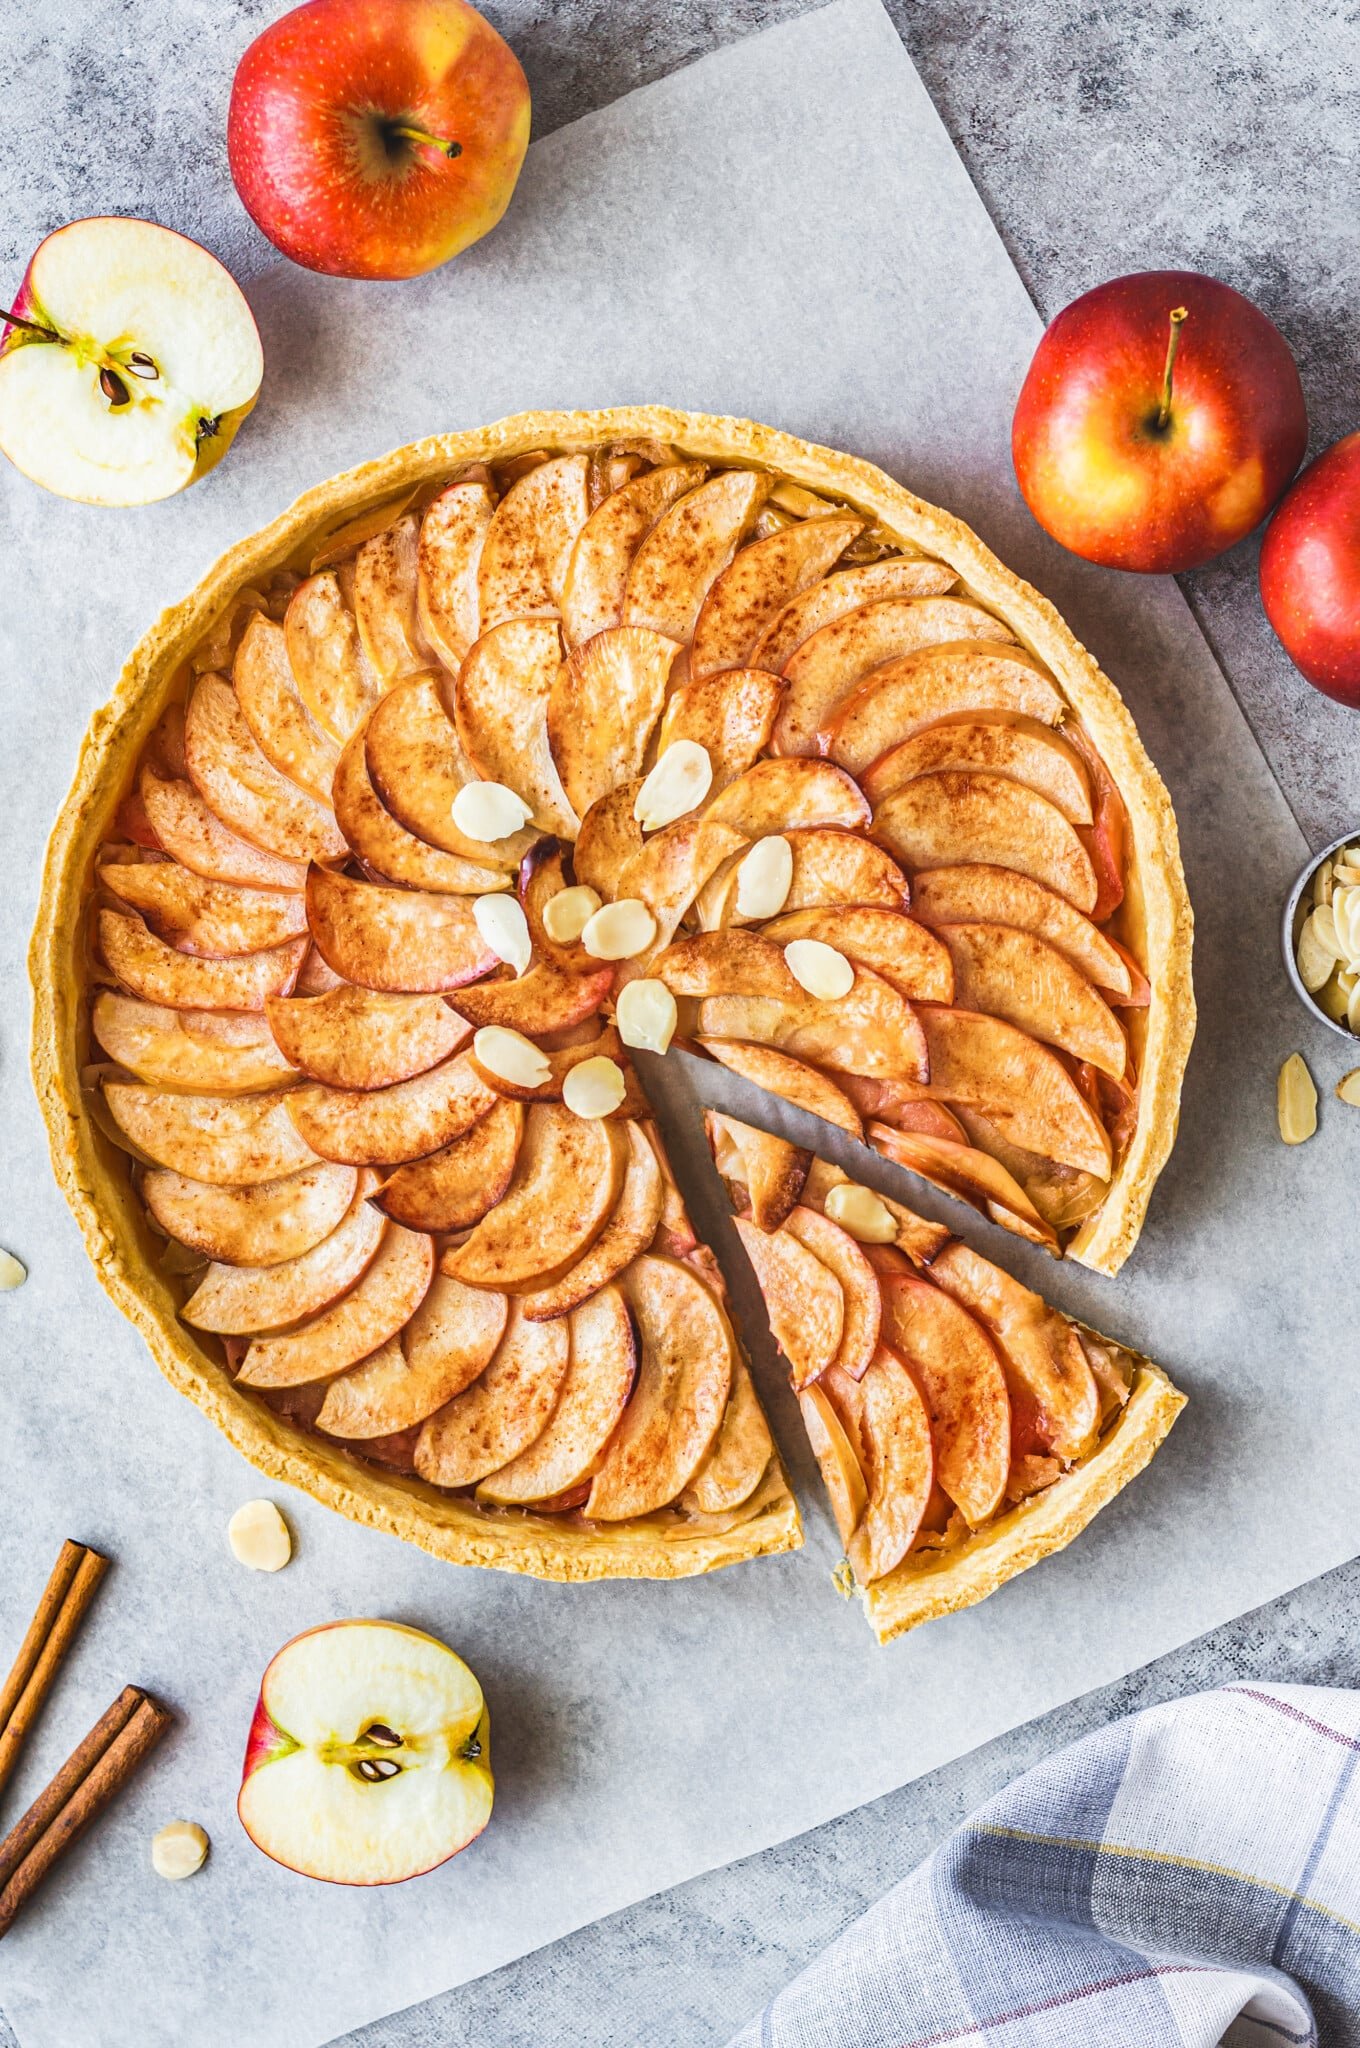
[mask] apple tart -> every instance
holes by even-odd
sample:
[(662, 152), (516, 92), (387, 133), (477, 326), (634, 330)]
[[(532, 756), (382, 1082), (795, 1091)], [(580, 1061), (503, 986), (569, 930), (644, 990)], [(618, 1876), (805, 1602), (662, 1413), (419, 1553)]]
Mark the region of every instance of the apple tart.
[[(449, 1558), (559, 1577), (678, 1576), (798, 1544), (798, 1513), (732, 1330), (717, 1262), (696, 1239), (629, 1051), (680, 1042), (856, 1137), (1019, 1234), (1112, 1273), (1130, 1250), (1171, 1139), (1193, 1020), (1188, 909), (1170, 804), (1118, 695), (1042, 598), (1005, 572), (968, 530), (862, 463), (744, 422), (639, 409), (526, 417), (417, 444), (324, 485), (227, 556), (147, 634), (92, 728), (52, 843), (33, 953), (36, 1077), (58, 1172), (102, 1279), (170, 1375), (261, 1469)], [(961, 1569), (1027, 1501), (958, 1534), (932, 1498), (902, 1557), (866, 1579), (871, 1612), (911, 1616), (923, 1545)], [(751, 1227), (781, 1245), (816, 1204), (756, 1175)], [(1106, 1436), (1077, 1447), (1048, 1496), (1096, 1500)], [(1142, 1412), (1137, 1366), (1108, 1438)]]

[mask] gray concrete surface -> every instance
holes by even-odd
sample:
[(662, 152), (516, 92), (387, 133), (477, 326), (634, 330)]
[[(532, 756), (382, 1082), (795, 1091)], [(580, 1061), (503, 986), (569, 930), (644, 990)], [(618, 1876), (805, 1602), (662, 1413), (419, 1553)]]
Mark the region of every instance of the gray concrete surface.
[[(1359, 423), (1360, 314), (1355, 235), (1360, 11), (1347, 0), (887, 0), (892, 16), (1041, 310), (1048, 315), (1105, 275), (1166, 264), (1206, 269), (1249, 293), (1284, 329), (1301, 363), (1317, 449)], [(1352, 1626), (1360, 1564), (1349, 1565), (1191, 1646), (813, 1834), (653, 1899), (440, 2000), (347, 2037), (346, 2048), (526, 2048), (569, 2039), (602, 2048), (718, 2042), (974, 1805), (1041, 1756), (1114, 1715), (1233, 1677), (1360, 1683), (1360, 1642)], [(6, 144), (0, 215), (0, 274), (12, 287), (41, 234), (78, 213), (143, 211), (198, 236), (248, 279), (273, 259), (233, 198), (221, 138), (234, 57), (280, 6), (268, 0), (72, 0), (60, 11), (35, 0), (12, 0), (0, 16), (0, 104)], [(519, 49), (530, 78), (540, 134), (743, 33), (804, 10), (801, 0), (490, 0), (484, 9)], [(1268, 631), (1255, 597), (1254, 542), (1186, 580), (1186, 589), (1303, 827), (1316, 845), (1360, 817), (1360, 716), (1329, 704), (1302, 685)], [(828, 1703), (828, 1741), (854, 1743)]]

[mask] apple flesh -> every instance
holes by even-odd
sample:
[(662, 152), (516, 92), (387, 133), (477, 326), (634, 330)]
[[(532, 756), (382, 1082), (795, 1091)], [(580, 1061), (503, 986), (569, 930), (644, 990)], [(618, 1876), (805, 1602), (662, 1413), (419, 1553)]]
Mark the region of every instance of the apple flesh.
[(340, 276), (389, 279), (416, 276), (446, 262), (495, 226), (509, 202), (527, 147), (531, 112), (527, 82), (512, 49), (466, 0), (309, 0), (266, 28), (241, 58), (233, 84), (228, 120), (228, 159), (239, 195), (258, 227), (287, 257), (309, 269)]
[(1315, 460), (1288, 492), (1272, 520), (1262, 547), (1259, 576), (1262, 601), (1270, 623), (1296, 667), (1316, 689), (1344, 704), (1360, 709), (1360, 432), (1352, 432)]
[(275, 1655), (263, 1676), (246, 1752), (237, 1812), (249, 1837), (266, 1855), (289, 1869), (333, 1883), (369, 1885), (398, 1882), (432, 1869), (463, 1849), (488, 1823), (493, 1797), (488, 1714), (480, 1686), (466, 1664), (442, 1642), (413, 1628), (383, 1621), (357, 1619), (320, 1626), (293, 1638)]
[(1275, 503), (1302, 459), (1309, 429), (1299, 373), (1285, 339), (1263, 313), (1230, 287), (1191, 271), (1138, 273), (1099, 285), (1059, 313), (1039, 344), (1017, 401), (1012, 433), (1013, 460), (1019, 486), (1035, 519), (1059, 542), (1087, 560), (1130, 571), (1178, 573), (1209, 561), (1248, 535)]
[(115, 217), (79, 219), (45, 238), (31, 259), (11, 317), (0, 317), (0, 449), (28, 478), (61, 496), (100, 505), (129, 506), (159, 501), (198, 479), (220, 460), (255, 401), (263, 374), (263, 353), (254, 320), (240, 288), (214, 256), (186, 237), (152, 223)]

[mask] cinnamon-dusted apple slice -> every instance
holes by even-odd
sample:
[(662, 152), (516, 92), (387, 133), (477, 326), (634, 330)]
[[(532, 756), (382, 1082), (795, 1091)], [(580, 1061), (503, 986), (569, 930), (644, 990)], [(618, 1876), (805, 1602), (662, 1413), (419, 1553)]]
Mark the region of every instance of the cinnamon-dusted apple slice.
[(771, 940), (751, 931), (733, 930), (689, 935), (676, 941), (654, 962), (654, 972), (676, 996), (693, 997), (746, 996), (770, 998), (785, 1005), (798, 1005), (805, 993), (785, 961), (783, 949)]
[(1123, 1029), (1106, 1003), (1076, 966), (1045, 940), (1002, 923), (939, 924), (937, 930), (954, 963), (955, 999), (961, 1007), (990, 1012), (1121, 1081), (1127, 1069), (1129, 1052)]
[(760, 996), (718, 995), (701, 1000), (698, 1029), (702, 1037), (745, 1038), (772, 1046), (806, 1062), (872, 1078), (924, 1084), (930, 1068), (920, 1015), (902, 995), (871, 970), (855, 967), (852, 987), (845, 996), (823, 1001), (804, 995), (796, 1004)]
[(922, 775), (949, 769), (978, 770), (1008, 776), (1047, 797), (1074, 826), (1092, 825), (1091, 785), (1079, 754), (1049, 727), (1021, 713), (1000, 711), (981, 714), (956, 715), (923, 728), (894, 747), (860, 775), (861, 788), (874, 806), (904, 784)]
[(305, 578), (290, 597), (283, 624), (288, 660), (300, 699), (321, 729), (343, 746), (378, 699), (379, 685), (362, 647), (355, 618), (344, 599), (338, 577), (329, 570)]
[(207, 806), (231, 832), (270, 853), (295, 862), (339, 857), (347, 849), (331, 810), (280, 772), (261, 751), (245, 719), (233, 689), (222, 677), (207, 673), (198, 679), (186, 707), (184, 743), (188, 776)]
[(515, 1173), (504, 1197), (461, 1244), (444, 1252), (441, 1269), (473, 1285), (497, 1287), (512, 1293), (529, 1292), (551, 1283), (579, 1260), (599, 1236), (618, 1202), (629, 1149), (624, 1127), (602, 1119), (581, 1119), (559, 1103), (535, 1103), (529, 1108)]
[(618, 1288), (607, 1285), (570, 1313), (568, 1321), (570, 1354), (566, 1377), (547, 1426), (519, 1456), (483, 1480), (477, 1490), (477, 1499), (503, 1505), (528, 1504), (554, 1499), (591, 1479), (624, 1410), (636, 1376), (637, 1349), (630, 1312)]
[(497, 841), (473, 840), (453, 823), (453, 806), (462, 788), (477, 778), (463, 751), (434, 675), (416, 676), (395, 686), (376, 707), (364, 729), (365, 762), (375, 792), (388, 812), (409, 832), (432, 847), (479, 866), (514, 872), (536, 835), (523, 829)]
[(614, 884), (617, 898), (641, 900), (652, 913), (657, 929), (651, 946), (636, 966), (642, 966), (669, 943), (681, 921), (717, 868), (748, 845), (746, 835), (735, 827), (706, 816), (684, 818), (655, 832), (623, 865)]
[(849, 776), (830, 763), (816, 759), (763, 759), (739, 776), (705, 808), (707, 818), (731, 825), (753, 838), (769, 833), (783, 833), (807, 826), (838, 826), (856, 830), (869, 827), (871, 808)]
[(732, 1387), (719, 1431), (706, 1457), (679, 1499), (681, 1507), (703, 1514), (728, 1514), (750, 1499), (769, 1468), (773, 1452), (772, 1440), (746, 1364), (736, 1355), (733, 1362)]
[(651, 735), (661, 714), (667, 683), (679, 644), (642, 626), (608, 628), (575, 648), (556, 671), (547, 699), (547, 733), (552, 756), (568, 799), (579, 818), (616, 784), (641, 774)]
[(393, 888), (354, 879), (315, 865), (309, 873), (306, 892), (308, 921), (314, 943), (329, 966), (345, 980), (380, 992), (435, 993), (461, 988), (499, 964), (480, 934), (470, 899)]
[(868, 1504), (845, 1549), (857, 1581), (864, 1586), (886, 1575), (904, 1558), (919, 1532), (930, 1499), (934, 1476), (934, 1456), (929, 1417), (920, 1390), (904, 1365), (889, 1349), (881, 1348), (859, 1383), (834, 1369), (823, 1383), (845, 1426), (856, 1441), (868, 1488)]
[(798, 1394), (804, 1429), (819, 1467), (843, 1546), (848, 1544), (868, 1505), (868, 1486), (858, 1452), (823, 1382), (813, 1381)]
[(430, 655), (420, 631), (417, 606), (418, 524), (413, 514), (398, 519), (359, 548), (353, 564), (353, 608), (360, 641), (368, 663), (383, 688), (430, 666)]
[(334, 1231), (314, 1247), (292, 1259), (264, 1266), (212, 1263), (181, 1311), (182, 1318), (196, 1328), (224, 1335), (245, 1335), (277, 1330), (312, 1317), (338, 1299), (357, 1281), (376, 1255), (386, 1221), (365, 1199), (372, 1185), (372, 1176), (361, 1176), (351, 1206)]
[(420, 1306), (434, 1276), (434, 1246), (429, 1237), (387, 1222), (377, 1253), (355, 1286), (316, 1318), (287, 1333), (257, 1338), (246, 1351), (237, 1384), (264, 1389), (286, 1388), (328, 1378), (374, 1353), (400, 1330)]
[(773, 1335), (789, 1364), (792, 1384), (796, 1393), (821, 1376), (836, 1358), (844, 1332), (846, 1311), (844, 1291), (838, 1278), (799, 1240), (784, 1230), (766, 1234), (751, 1220), (738, 1216), (733, 1220), (761, 1291)]
[(517, 479), (496, 508), (483, 543), (478, 568), (479, 617), (482, 635), (505, 620), (560, 612), (570, 555), (589, 514), (589, 456), (576, 454), (552, 458)]
[(587, 952), (579, 939), (556, 939), (548, 928), (547, 907), (552, 898), (572, 886), (565, 870), (566, 849), (561, 842), (542, 837), (529, 851), (521, 864), (518, 880), (518, 897), (524, 912), (532, 946), (536, 955), (568, 973), (593, 973), (600, 963)]
[(259, 612), (251, 617), (233, 662), (233, 682), (242, 714), (262, 752), (275, 768), (323, 804), (330, 804), (332, 779), (339, 756), (338, 743), (313, 720), (300, 697), (289, 658), (284, 627)]
[(363, 1165), (400, 1162), (422, 1158), (453, 1142), (490, 1110), (497, 1098), (479, 1077), (467, 1053), (460, 1053), (414, 1078), (388, 1086), (348, 1092), (313, 1084), (292, 1090), (286, 1099), (289, 1115), (314, 1154), (341, 1163)]
[(877, 1349), (881, 1322), (881, 1302), (877, 1277), (864, 1250), (847, 1232), (814, 1207), (798, 1206), (793, 1209), (784, 1227), (786, 1232), (804, 1246), (840, 1283), (844, 1301), (844, 1320), (840, 1344), (831, 1364), (855, 1380), (862, 1379)]
[(284, 1092), (231, 1098), (177, 1093), (137, 1084), (109, 1081), (104, 1084), (104, 1098), (114, 1122), (132, 1144), (156, 1164), (212, 1185), (242, 1187), (280, 1179), (315, 1164), (317, 1157), (302, 1140), (287, 1113)]
[(581, 528), (571, 552), (561, 598), (564, 637), (569, 648), (579, 646), (598, 632), (622, 624), (626, 582), (633, 557), (648, 531), (671, 505), (702, 481), (706, 468), (697, 463), (664, 463), (610, 492)]
[(942, 564), (917, 557), (900, 556), (835, 572), (790, 601), (769, 624), (748, 656), (752, 665), (780, 674), (794, 651), (823, 626), (867, 604), (894, 597), (925, 597), (942, 595), (954, 587), (957, 575)]
[(718, 473), (685, 495), (660, 517), (635, 553), (628, 575), (624, 607), (624, 624), (648, 626), (686, 645), (691, 639), (699, 610), (712, 585), (750, 529), (773, 484), (771, 478), (750, 471), (730, 470)]
[(931, 869), (917, 877), (912, 913), (926, 925), (981, 922), (1003, 924), (1037, 935), (1061, 953), (1090, 981), (1116, 999), (1134, 1000), (1137, 992), (1127, 957), (1093, 924), (1062, 897), (1030, 877), (997, 865), (968, 863)]
[(508, 1464), (531, 1446), (547, 1426), (557, 1404), (570, 1365), (570, 1334), (566, 1319), (537, 1324), (527, 1321), (513, 1301), (502, 1342), (479, 1378), (425, 1421), (415, 1452), (416, 1469), (422, 1478), (441, 1487), (467, 1487)]
[(213, 1186), (169, 1169), (147, 1168), (140, 1184), (149, 1213), (168, 1235), (207, 1258), (228, 1265), (268, 1267), (299, 1257), (332, 1233), (352, 1204), (359, 1177), (354, 1169), (319, 1162), (292, 1176), (242, 1187)]
[(712, 585), (696, 619), (690, 657), (690, 675), (702, 678), (722, 669), (737, 668), (750, 661), (753, 648), (778, 613), (802, 591), (821, 580), (867, 523), (855, 514), (832, 514), (800, 521), (743, 548)]
[(457, 680), (454, 707), (458, 740), (479, 776), (514, 790), (530, 808), (536, 826), (559, 836), (575, 837), (580, 822), (561, 783), (548, 738), (548, 700), (562, 661), (559, 626), (554, 618), (513, 618), (484, 632), (463, 661)]
[(979, 1526), (1001, 1507), (1011, 1460), (1011, 1406), (1001, 1361), (983, 1326), (943, 1289), (910, 1270), (904, 1262), (879, 1272), (885, 1342), (909, 1367), (923, 1393), (931, 1419), (937, 1482), (973, 1528)]
[(948, 948), (937, 936), (900, 911), (870, 907), (840, 906), (793, 910), (760, 927), (762, 936), (782, 946), (805, 937), (833, 946), (855, 962), (871, 969), (906, 996), (917, 1001), (951, 1003), (955, 998), (955, 973)]
[(928, 1049), (929, 1093), (934, 1098), (980, 1110), (1015, 1144), (1067, 1166), (1108, 1180), (1111, 1168), (1111, 1141), (1097, 1116), (1059, 1058), (1023, 1031), (1001, 1019), (961, 1009), (927, 1007), (920, 1012)]
[(617, 879), (626, 863), (640, 850), (644, 842), (643, 829), (632, 813), (642, 779), (634, 777), (598, 800), (583, 818), (573, 852), (573, 866), (578, 883), (593, 888), (606, 900), (618, 897)]
[(686, 1264), (649, 1254), (635, 1260), (621, 1277), (620, 1286), (631, 1311), (640, 1348), (637, 1384), (594, 1480), (583, 1513), (592, 1520), (618, 1521), (649, 1513), (676, 1499), (692, 1479), (716, 1438), (730, 1394), (735, 1345), (723, 1309), (703, 1281)]
[(1100, 1418), (1100, 1395), (1076, 1329), (1041, 1297), (956, 1239), (931, 1262), (930, 1278), (977, 1318), (994, 1339), (1004, 1361), (1033, 1405), (1040, 1439), (1065, 1461), (1083, 1455), (1091, 1446)]
[(151, 933), (140, 917), (102, 909), (98, 918), (99, 948), (109, 968), (126, 990), (150, 1003), (186, 1010), (235, 1010), (260, 1012), (268, 996), (284, 993), (293, 986), (308, 942), (302, 937), (270, 949), (226, 958), (201, 958), (174, 950)]
[(289, 1061), (277, 1047), (266, 1022), (255, 1013), (184, 1011), (147, 1002), (104, 988), (95, 995), (91, 1018), (92, 1034), (109, 1057), (145, 1083), (217, 1094), (244, 1094), (273, 1088), (294, 1077)]
[(758, 1228), (767, 1232), (777, 1230), (798, 1204), (812, 1159), (810, 1153), (775, 1134), (765, 1132), (711, 1109), (705, 1112), (705, 1128), (720, 1173), (725, 1173), (729, 1146), (736, 1155), (736, 1176), (744, 1185), (750, 1202), (751, 1218)]
[(480, 630), (477, 587), (477, 574), (483, 547), (495, 509), (495, 495), (487, 482), (471, 475), (451, 483), (432, 500), (421, 519), (418, 546), (417, 607), (423, 635), (454, 675)]
[(680, 740), (690, 740), (704, 748), (712, 767), (712, 790), (716, 795), (756, 762), (771, 736), (783, 689), (782, 680), (756, 668), (728, 668), (686, 684), (672, 693), (663, 711), (659, 747), (661, 751)]
[(1039, 661), (1025, 650), (974, 637), (925, 647), (870, 674), (829, 722), (829, 757), (857, 777), (923, 727), (962, 713), (1015, 712), (1051, 728), (1061, 722), (1067, 706)]
[(887, 797), (874, 812), (874, 835), (913, 872), (974, 859), (1014, 869), (1062, 895), (1079, 911), (1088, 912), (1096, 905), (1098, 885), (1091, 859), (1075, 829), (1046, 798), (1008, 778), (983, 772), (943, 771), (919, 777)]
[(697, 1042), (720, 1063), (762, 1088), (860, 1139), (863, 1135), (863, 1121), (848, 1095), (819, 1070), (767, 1046), (705, 1037)]
[(869, 1124), (868, 1141), (879, 1153), (950, 1194), (965, 1201), (998, 1224), (1056, 1254), (1060, 1246), (1056, 1233), (1003, 1162), (957, 1137), (875, 1122)]
[(416, 1427), (472, 1384), (488, 1366), (505, 1334), (510, 1306), (507, 1296), (471, 1287), (438, 1273), (404, 1331), (373, 1354), (330, 1381), (316, 1419), (316, 1428), (343, 1439), (371, 1440)]
[(333, 782), (333, 802), (338, 823), (353, 852), (373, 874), (408, 887), (441, 893), (479, 895), (510, 887), (510, 878), (505, 872), (433, 846), (406, 829), (384, 806), (372, 784), (367, 762), (365, 728), (361, 725), (343, 749)]
[(215, 958), (265, 951), (306, 933), (306, 915), (301, 892), (253, 889), (209, 880), (172, 862), (108, 862), (98, 870), (98, 880), (105, 888), (140, 912), (157, 936), (192, 956)]
[(301, 997), (315, 996), (329, 993), (336, 988), (346, 985), (343, 977), (335, 973), (321, 956), (314, 944), (310, 944), (291, 993)]
[(471, 1033), (439, 996), (378, 993), (345, 984), (318, 998), (271, 998), (265, 1009), (274, 1040), (291, 1065), (311, 1079), (336, 1089), (380, 1089), (408, 1080), (451, 1056)]
[[(574, 1067), (594, 1057), (611, 1060), (625, 1071), (626, 1096), (614, 1115), (625, 1118), (647, 1113), (617, 1030), (607, 1024), (593, 1038), (573, 1038), (573, 1042), (544, 1053), (529, 1045), (537, 1060), (532, 1071), (517, 1049), (511, 1053), (510, 1068), (524, 1071), (506, 1071), (503, 1046), (489, 1057), (479, 1058), (479, 1041), (474, 1035), (471, 1056), (479, 1074), (500, 1097), (523, 1102), (561, 1101), (566, 1077)], [(516, 1032), (512, 1044), (521, 1037)]]
[(569, 1312), (613, 1280), (640, 1254), (651, 1246), (663, 1217), (666, 1186), (656, 1152), (641, 1125), (631, 1122), (626, 1126), (629, 1151), (622, 1187), (616, 1207), (590, 1249), (555, 1282), (520, 1297), (523, 1310), (531, 1320), (544, 1320)]
[(784, 665), (785, 691), (773, 738), (776, 749), (787, 754), (826, 752), (826, 744), (819, 736), (832, 725), (834, 712), (867, 676), (884, 665), (924, 647), (968, 638), (1014, 644), (1014, 635), (1001, 621), (976, 604), (954, 597), (895, 597), (872, 602), (819, 628), (798, 647)]
[(495, 1025), (530, 1035), (568, 1029), (596, 1015), (614, 987), (614, 967), (597, 965), (590, 974), (568, 974), (547, 959), (529, 968), (521, 977), (483, 982), (476, 987), (460, 989), (452, 999), (461, 1015), (475, 1028)]
[(210, 880), (255, 888), (300, 891), (305, 881), (306, 862), (286, 860), (252, 845), (229, 830), (208, 807), (190, 781), (161, 777), (148, 762), (142, 769), (138, 787), (143, 809), (159, 847), (185, 868)]
[[(829, 905), (848, 905), (905, 910), (911, 901), (908, 880), (889, 854), (854, 832), (836, 826), (796, 828), (784, 834), (792, 855), (791, 880), (781, 909), (789, 912)], [(698, 903), (699, 922), (704, 929), (759, 922), (759, 911), (740, 907), (740, 860), (729, 863), (704, 889)]]
[(509, 1186), (522, 1137), (523, 1110), (519, 1101), (499, 1098), (467, 1131), (439, 1150), (400, 1167), (387, 1179), (373, 1201), (386, 1215), (408, 1227), (441, 1233), (469, 1230), (500, 1201)]

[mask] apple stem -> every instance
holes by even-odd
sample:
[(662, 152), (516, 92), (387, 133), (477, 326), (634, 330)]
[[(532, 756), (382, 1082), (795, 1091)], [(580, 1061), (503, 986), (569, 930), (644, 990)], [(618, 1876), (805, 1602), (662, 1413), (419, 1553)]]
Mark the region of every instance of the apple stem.
[(437, 137), (422, 129), (410, 124), (395, 125), (390, 132), (396, 137), (414, 144), (428, 146), (437, 150), (449, 160), (453, 160), (462, 155), (462, 146), (460, 142)]
[(1182, 306), (1172, 309), (1169, 315), (1170, 330), (1157, 421), (1158, 429), (1165, 429), (1170, 419), (1174, 369), (1179, 346), (1181, 327), (1188, 317), (1188, 308)]
[(41, 339), (49, 341), (59, 341), (60, 337), (55, 330), (30, 320), (11, 310), (0, 316), (0, 324), (10, 324), (33, 334)]

